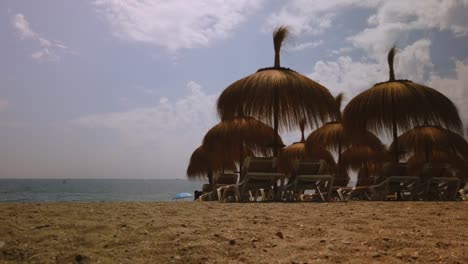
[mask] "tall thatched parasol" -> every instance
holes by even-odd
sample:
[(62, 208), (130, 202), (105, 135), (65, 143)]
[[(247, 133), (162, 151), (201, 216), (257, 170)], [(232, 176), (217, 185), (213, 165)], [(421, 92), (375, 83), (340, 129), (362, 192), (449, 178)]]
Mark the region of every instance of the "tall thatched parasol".
[[(448, 163), (454, 168), (462, 172), (459, 176), (466, 176), (466, 172), (468, 172), (468, 161), (464, 160), (459, 156), (454, 154), (439, 150), (433, 150), (430, 157), (430, 162), (439, 163)], [(425, 155), (422, 153), (416, 153), (409, 158), (407, 162), (409, 168), (413, 174), (417, 175), (422, 169), (424, 164), (428, 162)]]
[(393, 151), (394, 161), (398, 163), (398, 130), (405, 131), (416, 125), (428, 124), (433, 125), (439, 125), (457, 132), (462, 132), (462, 124), (456, 107), (453, 102), (441, 93), (433, 89), (420, 84), (414, 83), (408, 80), (396, 80), (394, 75), (393, 64), (395, 53), (395, 49), (393, 46), (388, 55), (388, 61), (390, 69), (390, 77), (389, 81), (376, 84), (371, 88), (359, 94), (350, 101), (344, 110), (343, 115), (344, 126), (355, 135), (359, 135), (362, 130), (369, 130), (376, 133), (384, 132), (393, 134), (395, 145)]
[(422, 153), (428, 163), (433, 151), (438, 150), (464, 157), (468, 157), (468, 142), (459, 134), (443, 128), (439, 126), (425, 126), (418, 126), (402, 134), (398, 137), (397, 142), (393, 142), (389, 149), (393, 151), (398, 141), (398, 146), (410, 150), (414, 153)]
[(368, 168), (380, 164), (390, 159), (389, 154), (384, 148), (380, 149), (376, 149), (368, 146), (362, 145), (354, 145), (342, 152), (342, 166), (347, 169), (351, 169), (356, 171), (362, 168)]
[[(379, 150), (383, 148), (381, 141), (373, 134), (366, 130), (359, 138), (351, 138), (348, 134), (341, 120), (341, 113), (338, 117), (338, 121), (329, 122), (311, 133), (307, 138), (306, 143), (306, 149), (311, 153), (316, 146), (322, 146), (336, 152), (338, 156), (338, 160), (337, 161), (339, 167), (340, 165), (342, 151), (353, 143), (365, 145)], [(343, 96), (342, 92), (334, 98), (338, 109), (340, 109)]]
[(317, 147), (313, 149), (310, 153), (306, 153), (304, 133), (305, 121), (300, 122), (301, 136), (301, 141), (292, 144), (284, 148), (281, 152), (279, 156), (278, 163), (279, 170), (285, 173), (288, 173), (294, 170), (295, 162), (303, 160), (318, 160), (323, 159), (333, 171), (336, 169), (336, 164), (332, 155), (329, 151), (321, 147)]
[(266, 124), (251, 117), (233, 117), (235, 118), (226, 119), (216, 125), (207, 132), (203, 140), (203, 144), (210, 153), (214, 153), (216, 155), (212, 155), (214, 159), (220, 158), (224, 160), (239, 160), (240, 170), (242, 173), (242, 164), (246, 150), (247, 150), (253, 153), (268, 156), (272, 154), (271, 146), (277, 137), (279, 142), (282, 146), (282, 140), (271, 127)]
[[(273, 35), (275, 55), (275, 62), (274, 67), (260, 69), (255, 73), (237, 81), (232, 84), (224, 90), (218, 99), (217, 105), (218, 113), (222, 120), (227, 119), (244, 114), (248, 116), (252, 116), (273, 126), (277, 135), (279, 128), (289, 130), (296, 128), (301, 120), (305, 119), (309, 125), (315, 124), (317, 126), (321, 123), (335, 119), (338, 111), (335, 106), (333, 99), (328, 89), (316, 82), (288, 68), (284, 68), (280, 66), (280, 51), (282, 44), (289, 32), (287, 27), (282, 26), (276, 29)], [(275, 143), (274, 150), (274, 155), (277, 156), (278, 152), (278, 142)]]
[(358, 183), (366, 182), (366, 179), (369, 179), (370, 174), (375, 174), (379, 172), (383, 167), (384, 162), (389, 161), (391, 157), (389, 152), (385, 149), (383, 145), (380, 149), (373, 148), (365, 145), (353, 145), (342, 153), (342, 160), (341, 160), (343, 169), (347, 170), (350, 169), (358, 172)]
[(189, 179), (202, 178), (207, 177), (210, 184), (213, 184), (213, 174), (223, 171), (224, 169), (231, 170), (235, 170), (236, 166), (234, 160), (229, 161), (225, 161), (213, 159), (204, 146), (202, 145), (195, 150), (192, 154), (190, 160), (187, 170), (187, 175)]

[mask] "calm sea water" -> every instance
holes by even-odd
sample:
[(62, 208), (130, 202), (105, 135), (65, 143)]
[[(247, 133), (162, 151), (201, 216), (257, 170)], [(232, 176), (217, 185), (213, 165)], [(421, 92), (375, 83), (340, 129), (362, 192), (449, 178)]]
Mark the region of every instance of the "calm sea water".
[(140, 179), (136, 180), (110, 179), (68, 179), (64, 180), (60, 179), (0, 179), (0, 202), (75, 202), (120, 201), (171, 201), (176, 193), (185, 192), (193, 193), (194, 190), (200, 190), (203, 182), (178, 179)]

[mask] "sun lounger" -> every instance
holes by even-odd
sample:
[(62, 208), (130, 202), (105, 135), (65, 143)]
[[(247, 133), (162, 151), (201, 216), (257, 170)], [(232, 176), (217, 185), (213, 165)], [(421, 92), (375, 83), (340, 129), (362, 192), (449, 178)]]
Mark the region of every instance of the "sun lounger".
[(459, 192), (459, 188), (460, 180), (454, 177), (435, 177), (430, 179), (428, 184), (429, 192), (428, 190), (430, 200), (447, 201), (455, 201), (457, 198), (457, 193)]
[(380, 178), (381, 182), (375, 185), (369, 186), (369, 190), (371, 194), (371, 200), (387, 200), (389, 194), (395, 194), (397, 200), (413, 200), (414, 197), (417, 191), (417, 187), (420, 180), (420, 178), (416, 176), (411, 176), (405, 175), (408, 173), (407, 164), (401, 163), (396, 164), (388, 163), (384, 165), (383, 175)]
[[(281, 191), (285, 176), (283, 173), (279, 173), (276, 169), (276, 158), (253, 158), (247, 157), (244, 163), (243, 177), (242, 181), (236, 184), (226, 186), (219, 189), (220, 201), (225, 201), (228, 192), (233, 190), (235, 193), (236, 201), (256, 201), (258, 192), (262, 192), (262, 200), (266, 199), (266, 193), (270, 193), (273, 199), (277, 199), (277, 192), (274, 188), (278, 187), (278, 191)], [(277, 186), (277, 181), (281, 181), (280, 186)]]
[(329, 174), (325, 174), (323, 171), (326, 165), (324, 161), (321, 160), (316, 162), (300, 162), (297, 166), (296, 176), (293, 181), (284, 186), (283, 195), (284, 198), (289, 201), (298, 200), (303, 200), (304, 197), (303, 192), (306, 190), (314, 190), (317, 195), (319, 196), (322, 201), (329, 201), (332, 192), (332, 188), (334, 177)]
[(460, 189), (458, 193), (459, 197), (461, 201), (465, 201), (468, 200), (467, 194), (468, 192), (468, 190), (464, 189)]
[(372, 194), (369, 188), (371, 186), (358, 186), (354, 187), (342, 187), (337, 189), (336, 191), (340, 200), (340, 201), (359, 200), (371, 200), (371, 198)]
[(238, 177), (237, 173), (225, 172), (227, 173), (222, 173), (216, 176), (214, 180), (214, 184), (213, 185), (205, 184), (203, 186), (203, 193), (198, 200), (203, 201), (214, 201), (218, 199), (219, 197), (217, 190), (218, 188), (232, 184), (234, 184), (238, 181)]
[[(456, 182), (458, 188), (458, 179), (454, 178), (449, 178), (445, 177), (449, 171), (451, 165), (444, 163), (426, 163), (421, 170), (420, 177), (420, 182), (418, 186), (416, 199), (421, 200), (439, 200), (442, 190), (453, 186), (450, 183)], [(452, 190), (451, 196), (455, 197), (456, 193), (456, 190)]]

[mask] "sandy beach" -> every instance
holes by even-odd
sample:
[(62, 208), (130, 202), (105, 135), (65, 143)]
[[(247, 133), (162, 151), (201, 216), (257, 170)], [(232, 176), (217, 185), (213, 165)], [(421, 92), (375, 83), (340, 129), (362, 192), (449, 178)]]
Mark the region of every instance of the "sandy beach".
[(0, 204), (0, 263), (409, 263), (468, 263), (468, 202), (377, 202), (319, 203), (282, 203), (222, 204), (215, 202), (192, 202), (126, 203), (68, 203)]

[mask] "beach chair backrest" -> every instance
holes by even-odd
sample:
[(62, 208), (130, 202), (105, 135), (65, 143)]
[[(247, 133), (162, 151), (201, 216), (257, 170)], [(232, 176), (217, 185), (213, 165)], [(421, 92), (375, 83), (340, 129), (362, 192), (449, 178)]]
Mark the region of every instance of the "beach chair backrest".
[(260, 158), (256, 157), (254, 158), (250, 158), (246, 159), (245, 164), (245, 170), (249, 172), (266, 172), (264, 173), (273, 172), (277, 172), (276, 163), (276, 159), (274, 158)]
[(446, 176), (447, 172), (450, 168), (450, 165), (446, 163), (426, 163), (424, 165), (420, 175), (421, 179), (429, 179), (435, 177), (442, 177)]
[(202, 192), (205, 193), (212, 191), (212, 186), (209, 184), (203, 184), (202, 188)]
[(216, 184), (225, 185), (231, 184), (235, 184), (237, 181), (238, 175), (235, 173), (222, 173), (224, 174), (220, 174), (217, 179)]
[(322, 170), (326, 171), (326, 166), (325, 161), (321, 160), (319, 161), (303, 161), (299, 162), (297, 166), (296, 175), (314, 175), (321, 174)]
[(394, 164), (396, 163), (386, 162), (388, 163), (384, 164), (383, 170), (383, 174), (384, 178), (386, 178), (392, 176), (409, 176), (408, 173), (408, 165), (405, 163), (400, 163)]

